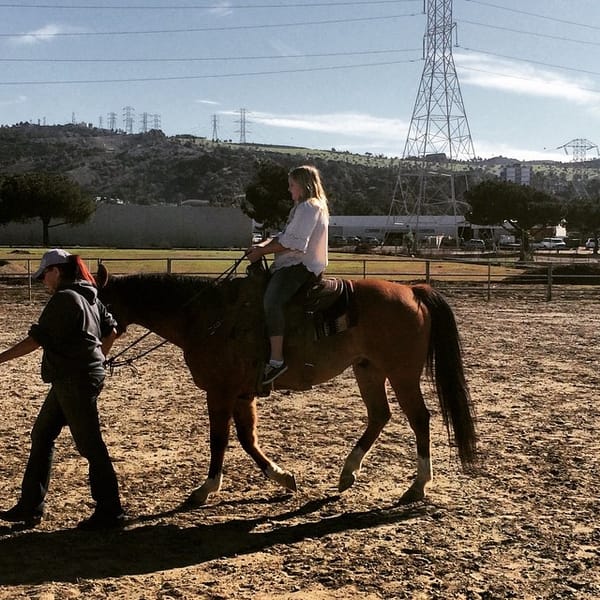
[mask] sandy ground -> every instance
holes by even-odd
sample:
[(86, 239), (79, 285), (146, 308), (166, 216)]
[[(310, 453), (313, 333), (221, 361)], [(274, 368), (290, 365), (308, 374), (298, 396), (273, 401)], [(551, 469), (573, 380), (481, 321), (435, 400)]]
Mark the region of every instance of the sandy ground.
[[(73, 526), (91, 511), (85, 464), (77, 455), (67, 431), (59, 439), (46, 519), (35, 530), (16, 532), (0, 525), (0, 597), (47, 600), (76, 598), (316, 600), (359, 599), (600, 598), (600, 405), (598, 395), (598, 340), (600, 329), (600, 301), (590, 299), (546, 302), (528, 299), (524, 293), (486, 303), (480, 298), (451, 297), (463, 339), (467, 373), (477, 410), (483, 468), (477, 476), (464, 476), (448, 443), (431, 387), (423, 386), (433, 415), (434, 481), (426, 501), (404, 506), (397, 503), (414, 473), (414, 439), (398, 406), (393, 402), (393, 418), (368, 458), (355, 486), (340, 496), (336, 485), (344, 459), (365, 424), (365, 412), (350, 372), (307, 393), (278, 393), (259, 401), (261, 441), (272, 458), (295, 473), (300, 490), (292, 496), (265, 479), (232, 437), (222, 492), (203, 508), (188, 511), (181, 506), (190, 491), (204, 480), (208, 462), (207, 419), (203, 394), (194, 387), (177, 349), (167, 345), (141, 361), (138, 375), (124, 369), (108, 379), (100, 406), (106, 438), (117, 470), (130, 521), (123, 531), (100, 534), (78, 532)], [(38, 353), (0, 366), (0, 507), (7, 508), (16, 500), (29, 445), (28, 434), (47, 387), (40, 380)], [(20, 340), (40, 312), (41, 303), (24, 304), (8, 301), (0, 303), (0, 349)]]

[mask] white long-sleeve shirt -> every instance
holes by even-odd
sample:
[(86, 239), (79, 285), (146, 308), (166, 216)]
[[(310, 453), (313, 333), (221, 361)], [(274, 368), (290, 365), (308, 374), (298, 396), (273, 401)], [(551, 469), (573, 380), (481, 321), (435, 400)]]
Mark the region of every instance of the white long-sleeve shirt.
[(309, 200), (297, 203), (290, 212), (287, 223), (283, 231), (278, 237), (279, 243), (287, 249), (276, 253), (272, 267), (273, 271), (298, 264), (304, 264), (308, 270), (317, 275), (323, 272), (328, 263), (328, 230), (329, 218), (327, 209), (315, 202)]

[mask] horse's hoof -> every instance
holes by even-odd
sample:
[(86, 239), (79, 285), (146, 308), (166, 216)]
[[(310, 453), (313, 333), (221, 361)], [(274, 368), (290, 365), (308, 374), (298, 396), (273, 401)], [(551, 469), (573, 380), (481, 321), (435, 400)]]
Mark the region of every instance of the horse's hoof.
[(205, 505), (207, 501), (208, 497), (208, 493), (200, 489), (196, 489), (188, 497), (184, 504), (185, 506), (192, 507), (197, 507)]
[(425, 492), (423, 487), (412, 485), (402, 496), (399, 501), (400, 504), (408, 504), (419, 501), (423, 500), (425, 497)]
[(339, 480), (338, 489), (340, 493), (345, 491), (351, 487), (356, 482), (356, 477), (354, 473), (342, 473)]
[(286, 489), (292, 492), (297, 492), (297, 487), (295, 478), (293, 474), (289, 473), (287, 473), (282, 484)]
[(275, 482), (289, 491), (294, 492), (298, 491), (294, 475), (292, 473), (285, 471), (276, 465), (271, 463), (264, 471), (265, 476)]

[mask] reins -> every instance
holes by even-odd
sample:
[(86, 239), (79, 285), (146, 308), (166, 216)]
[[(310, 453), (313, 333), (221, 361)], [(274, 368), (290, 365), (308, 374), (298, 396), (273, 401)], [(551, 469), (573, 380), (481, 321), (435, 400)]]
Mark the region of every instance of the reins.
[[(134, 362), (158, 349), (170, 341), (165, 339), (150, 348), (132, 357), (118, 359), (140, 343), (147, 337), (153, 333), (152, 331), (147, 331), (119, 352), (104, 362), (104, 366), (108, 369), (112, 376), (116, 368), (128, 366), (137, 374), (137, 370), (133, 364)], [(208, 287), (213, 287), (231, 278), (241, 263), (247, 256), (246, 252), (238, 259), (226, 270), (213, 280), (211, 280)], [(184, 308), (206, 293), (207, 288), (204, 288), (188, 299), (180, 308)], [(208, 335), (213, 335), (223, 322), (219, 320), (209, 326), (208, 331)], [(263, 260), (266, 262), (263, 256)]]

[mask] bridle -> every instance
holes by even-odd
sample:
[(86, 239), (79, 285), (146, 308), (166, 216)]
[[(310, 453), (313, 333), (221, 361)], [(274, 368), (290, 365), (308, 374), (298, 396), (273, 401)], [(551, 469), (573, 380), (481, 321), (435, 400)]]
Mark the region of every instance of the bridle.
[[(109, 373), (113, 375), (115, 370), (120, 367), (127, 366), (137, 374), (137, 369), (133, 363), (143, 357), (153, 352), (169, 342), (169, 340), (164, 339), (150, 348), (131, 357), (125, 357), (123, 356), (154, 332), (147, 331), (119, 352), (104, 362), (104, 367), (108, 369)], [(234, 275), (238, 267), (246, 257), (248, 253), (246, 252), (238, 259), (226, 270), (216, 278), (210, 281), (209, 286), (204, 288), (184, 302), (180, 308), (184, 308), (204, 295), (208, 289), (231, 279)], [(213, 336), (222, 324), (222, 321), (218, 319), (207, 327), (207, 335)], [(263, 268), (266, 268), (266, 259), (262, 256)]]

